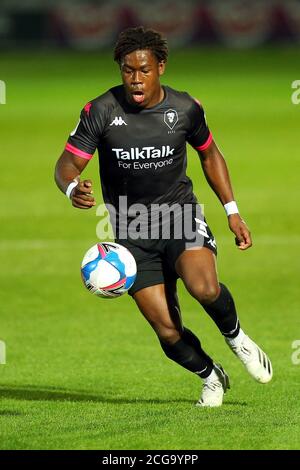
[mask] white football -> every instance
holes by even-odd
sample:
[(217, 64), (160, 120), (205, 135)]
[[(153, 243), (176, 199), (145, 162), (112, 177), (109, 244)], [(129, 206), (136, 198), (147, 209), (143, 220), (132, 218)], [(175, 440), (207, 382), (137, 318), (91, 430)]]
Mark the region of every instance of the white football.
[(84, 256), (81, 266), (81, 274), (83, 282), (87, 289), (92, 293), (103, 298), (113, 298), (121, 296), (128, 291), (133, 284), (136, 278), (137, 269), (135, 259), (128, 249), (119, 244), (111, 242), (102, 242), (96, 244), (89, 249)]

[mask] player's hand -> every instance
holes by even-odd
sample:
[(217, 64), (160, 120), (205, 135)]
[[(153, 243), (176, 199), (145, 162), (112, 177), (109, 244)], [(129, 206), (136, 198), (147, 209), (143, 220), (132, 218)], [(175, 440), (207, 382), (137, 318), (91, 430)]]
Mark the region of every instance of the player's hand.
[(236, 244), (240, 250), (245, 250), (251, 247), (252, 246), (252, 242), (251, 235), (249, 229), (246, 224), (242, 219), (239, 214), (233, 214), (228, 217), (228, 221), (230, 230), (234, 233), (236, 238), (235, 239)]
[(84, 181), (79, 181), (78, 185), (74, 188), (71, 194), (70, 198), (74, 207), (82, 209), (88, 209), (96, 205), (96, 204), (95, 200), (93, 196), (92, 181), (90, 180), (82, 180)]

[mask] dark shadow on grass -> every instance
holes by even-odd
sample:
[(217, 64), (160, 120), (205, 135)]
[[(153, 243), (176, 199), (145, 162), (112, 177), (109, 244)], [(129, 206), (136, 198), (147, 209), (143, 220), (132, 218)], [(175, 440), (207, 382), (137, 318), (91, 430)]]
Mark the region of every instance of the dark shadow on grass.
[(18, 411), (3, 409), (5, 410), (0, 410), (0, 416), (24, 416), (24, 413), (18, 412)]
[(93, 394), (82, 391), (70, 391), (66, 389), (53, 387), (40, 387), (32, 385), (25, 385), (21, 387), (14, 385), (2, 384), (0, 387), (0, 398), (14, 399), (18, 400), (35, 401), (56, 401), (85, 402), (121, 404), (147, 403), (151, 404), (186, 403), (194, 404), (194, 401), (187, 399), (176, 399), (138, 398), (106, 397), (96, 393)]
[(249, 406), (249, 403), (242, 401), (234, 401), (226, 400), (226, 397), (224, 403), (223, 401), (223, 406), (226, 405), (244, 406)]
[[(0, 387), (0, 398), (31, 401), (57, 401), (61, 402), (65, 401), (74, 402), (90, 402), (99, 403), (124, 404), (137, 404), (141, 403), (156, 404), (183, 403), (187, 403), (191, 405), (195, 405), (195, 400), (183, 398), (173, 399), (143, 398), (137, 397), (138, 398), (112, 397), (103, 396), (97, 393), (92, 394), (81, 390), (72, 391), (59, 387), (50, 386), (44, 387), (32, 385), (23, 385), (22, 387), (14, 385), (2, 384)], [(238, 406), (248, 406), (248, 402), (225, 400), (223, 406), (231, 405)], [(18, 415), (19, 413), (15, 411), (5, 410), (0, 411), (0, 415)]]

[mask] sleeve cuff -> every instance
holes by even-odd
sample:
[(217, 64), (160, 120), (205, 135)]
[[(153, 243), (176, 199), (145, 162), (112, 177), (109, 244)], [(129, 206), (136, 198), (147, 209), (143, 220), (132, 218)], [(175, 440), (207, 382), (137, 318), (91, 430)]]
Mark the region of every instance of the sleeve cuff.
[(89, 160), (93, 157), (93, 154), (88, 153), (81, 150), (74, 146), (69, 143), (67, 143), (65, 147), (65, 151), (66, 150), (74, 154), (79, 157)]
[(206, 142), (203, 144), (199, 146), (193, 147), (197, 150), (202, 151), (207, 149), (210, 145), (213, 139), (212, 133), (210, 133)]

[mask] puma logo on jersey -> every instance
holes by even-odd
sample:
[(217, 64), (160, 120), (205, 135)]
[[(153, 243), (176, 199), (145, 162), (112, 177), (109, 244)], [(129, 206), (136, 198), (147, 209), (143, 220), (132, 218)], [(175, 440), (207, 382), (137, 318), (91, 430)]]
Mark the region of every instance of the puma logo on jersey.
[(161, 158), (171, 156), (173, 156), (175, 148), (171, 148), (168, 144), (167, 146), (163, 145), (159, 150), (153, 146), (149, 147), (142, 147), (141, 149), (137, 147), (128, 149), (130, 151), (126, 151), (122, 148), (112, 148), (112, 151), (115, 152), (117, 159), (128, 160), (150, 159), (151, 158)]
[(113, 121), (110, 124), (110, 126), (114, 126), (112, 125), (118, 126), (127, 125), (127, 124), (123, 119), (122, 117), (115, 117)]

